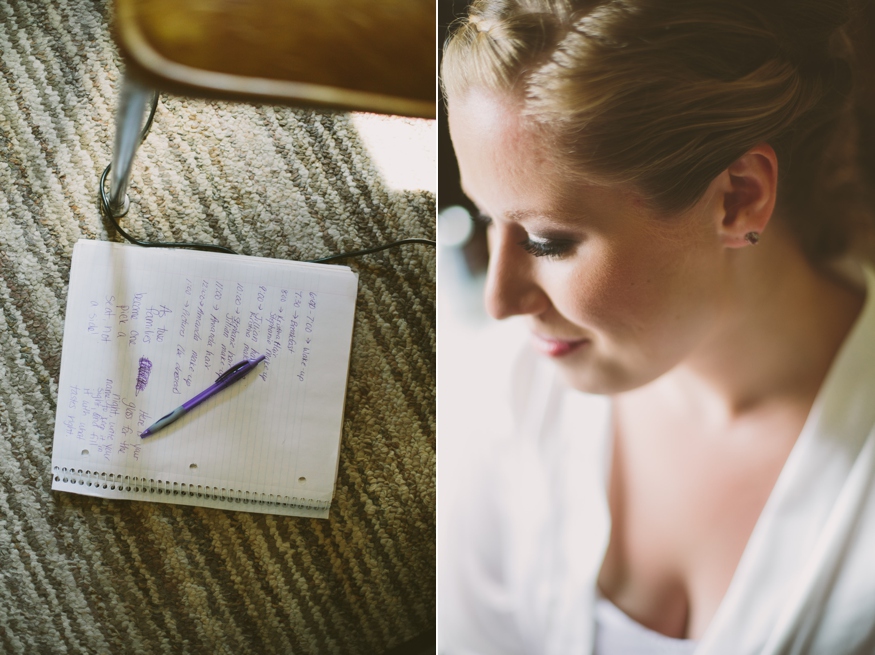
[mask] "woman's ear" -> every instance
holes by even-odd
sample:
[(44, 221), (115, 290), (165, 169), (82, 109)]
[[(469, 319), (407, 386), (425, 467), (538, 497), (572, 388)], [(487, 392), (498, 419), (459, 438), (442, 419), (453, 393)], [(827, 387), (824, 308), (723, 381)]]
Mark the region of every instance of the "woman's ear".
[(734, 162), (716, 179), (718, 208), (717, 216), (718, 222), (717, 228), (719, 237), (726, 247), (737, 248), (755, 244), (768, 225), (775, 207), (778, 177), (778, 165), (777, 156), (773, 148), (767, 142), (756, 145)]

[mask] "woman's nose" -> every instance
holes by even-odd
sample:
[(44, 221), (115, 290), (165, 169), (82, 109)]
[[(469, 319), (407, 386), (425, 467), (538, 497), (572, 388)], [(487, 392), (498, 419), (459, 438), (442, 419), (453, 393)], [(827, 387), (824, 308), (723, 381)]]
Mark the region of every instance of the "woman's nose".
[(538, 314), (549, 304), (549, 299), (533, 277), (531, 258), (507, 232), (502, 233), (499, 227), (493, 226), (490, 230), (489, 241), (490, 249), (489, 262), (485, 290), (485, 303), (488, 313), (494, 318), (499, 320), (516, 315)]

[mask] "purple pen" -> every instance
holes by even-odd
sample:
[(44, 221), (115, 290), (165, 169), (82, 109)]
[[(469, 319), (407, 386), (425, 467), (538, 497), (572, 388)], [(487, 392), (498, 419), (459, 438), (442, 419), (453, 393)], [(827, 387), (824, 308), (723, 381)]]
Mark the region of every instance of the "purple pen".
[(219, 376), (214, 384), (190, 400), (186, 402), (152, 424), (140, 434), (142, 439), (153, 435), (158, 431), (182, 417), (195, 407), (207, 399), (246, 376), (251, 371), (261, 362), (265, 359), (265, 355), (260, 355), (259, 357), (242, 361), (234, 365)]

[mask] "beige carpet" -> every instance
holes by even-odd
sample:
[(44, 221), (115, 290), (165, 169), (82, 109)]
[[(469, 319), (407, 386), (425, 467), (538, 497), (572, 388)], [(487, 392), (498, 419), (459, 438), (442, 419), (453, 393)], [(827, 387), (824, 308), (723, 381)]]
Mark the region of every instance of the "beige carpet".
[[(118, 240), (99, 217), (96, 180), (109, 161), (121, 65), (109, 33), (107, 4), (99, 0), (0, 0), (0, 653), (313, 653), (381, 653), (434, 628), (435, 469), (435, 256), (434, 249), (413, 245), (346, 262), (361, 274), (337, 490), (329, 520), (300, 519), (133, 501), (107, 501), (51, 491), (50, 461), (68, 276), (73, 244), (80, 238)], [(434, 237), (434, 194), (388, 190), (348, 116), (295, 110), (202, 102), (164, 96), (134, 168), (128, 229), (143, 238), (216, 242), (246, 254), (291, 259), (308, 259), (412, 236)]]

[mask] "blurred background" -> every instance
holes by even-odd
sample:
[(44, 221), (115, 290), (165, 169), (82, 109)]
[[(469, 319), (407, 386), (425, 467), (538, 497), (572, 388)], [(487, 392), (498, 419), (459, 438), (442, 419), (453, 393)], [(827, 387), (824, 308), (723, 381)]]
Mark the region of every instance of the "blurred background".
[[(476, 209), (461, 191), (458, 167), (449, 134), (444, 99), (439, 95), (438, 120), (438, 342), (438, 405), (438, 623), (440, 623), (441, 579), (451, 571), (441, 545), (454, 528), (454, 508), (462, 501), (467, 479), (477, 474), (477, 464), (494, 440), (506, 435), (510, 428), (510, 412), (503, 386), (499, 388), (495, 380), (509, 380), (509, 368), (525, 337), (519, 334), (513, 321), (497, 322), (487, 316), (483, 302), (483, 289), (488, 258), (484, 225), (471, 219)], [(465, 13), (469, 3), (465, 0), (438, 0), (438, 40), (441, 47), (453, 21)]]

